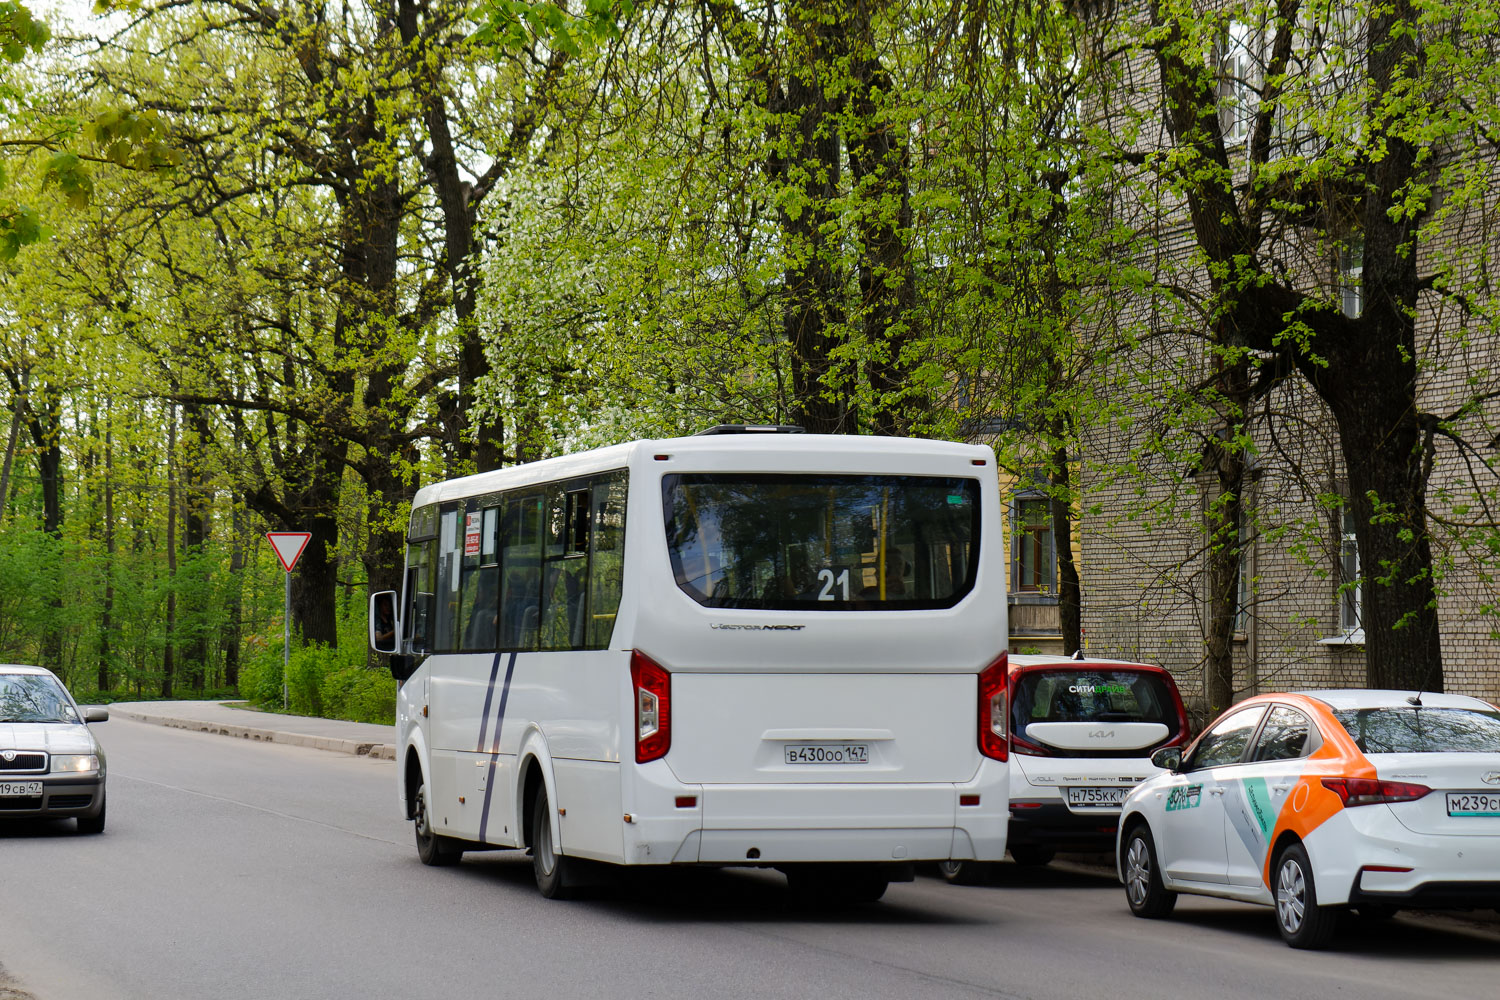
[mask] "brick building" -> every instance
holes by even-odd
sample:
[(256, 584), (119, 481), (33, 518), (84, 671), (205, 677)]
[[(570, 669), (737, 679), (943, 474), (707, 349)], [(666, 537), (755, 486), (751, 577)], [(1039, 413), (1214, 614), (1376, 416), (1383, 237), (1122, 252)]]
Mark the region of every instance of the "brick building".
[[(1100, 381), (1131, 394), (1130, 418), (1096, 422), (1085, 432), (1079, 476), (1084, 492), (1078, 538), (1086, 648), (1090, 654), (1160, 663), (1172, 670), (1188, 699), (1203, 707), (1209, 609), (1207, 517), (1219, 487), (1186, 447), (1164, 447), (1161, 442), (1215, 434), (1211, 423), (1187, 427), (1166, 384), (1212, 381), (1218, 361), (1192, 336), (1158, 336), (1115, 360)], [(1235, 697), (1266, 691), (1365, 684), (1363, 603), (1370, 570), (1361, 564), (1348, 509), (1342, 502), (1349, 492), (1337, 431), (1330, 412), (1305, 381), (1291, 377), (1276, 384), (1232, 432), (1247, 440), (1240, 526), (1240, 583), (1232, 646)], [(1440, 633), (1446, 689), (1500, 701), (1500, 644), (1497, 637), (1494, 531), (1445, 529), (1440, 522), (1482, 522), (1500, 415), (1489, 400), (1451, 425), (1477, 447), (1466, 451), (1437, 439), (1428, 493), (1438, 568)], [(1452, 414), (1469, 399), (1484, 396), (1500, 356), (1492, 327), (1458, 314), (1454, 300), (1426, 294), (1418, 306), (1419, 407), (1434, 414)], [(1261, 249), (1284, 279), (1358, 317), (1362, 303), (1362, 241), (1357, 226), (1312, 228), (1289, 223), (1268, 236)], [(1228, 17), (1209, 57), (1220, 73), (1219, 128), (1242, 184), (1275, 33), (1266, 23), (1244, 25)], [(1163, 211), (1170, 197), (1146, 206), (1124, 185), (1114, 203), (1118, 215), (1146, 237), (1134, 265), (1206, 297), (1208, 283), (1185, 208)], [(1026, 512), (1027, 490), (1011, 487), (1008, 507), (1014, 649), (1044, 637), (1049, 601), (1045, 566), (1051, 536)], [(1425, 234), (1417, 258), (1475, 285), (1499, 243), (1489, 194), (1444, 218), (1442, 231)], [(1155, 62), (1144, 57), (1124, 64), (1119, 87), (1130, 99), (1100, 106), (1096, 123), (1117, 134), (1137, 134), (1142, 151), (1170, 148)], [(1157, 299), (1141, 295), (1122, 306), (1117, 299), (1098, 315), (1155, 334), (1203, 323), (1178, 303), (1165, 311)], [(1353, 80), (1349, 63), (1306, 52), (1290, 68), (1321, 76), (1301, 93), (1335, 99)], [(1271, 158), (1327, 155), (1327, 137), (1295, 122), (1274, 132)], [(1347, 51), (1358, 51), (1361, 27), (1335, 10), (1333, 22)], [(1492, 148), (1487, 165), (1492, 192), (1499, 162)], [(1157, 403), (1150, 391), (1153, 381), (1164, 389)]]

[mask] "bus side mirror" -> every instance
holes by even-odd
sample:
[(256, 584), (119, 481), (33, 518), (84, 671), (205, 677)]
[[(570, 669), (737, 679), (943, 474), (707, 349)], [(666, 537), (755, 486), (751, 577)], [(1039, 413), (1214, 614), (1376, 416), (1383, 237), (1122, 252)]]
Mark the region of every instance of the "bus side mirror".
[(396, 591), (382, 591), (371, 594), (369, 613), (369, 640), (372, 651), (383, 654), (394, 654), (397, 648), (398, 624), (395, 613), (396, 599)]

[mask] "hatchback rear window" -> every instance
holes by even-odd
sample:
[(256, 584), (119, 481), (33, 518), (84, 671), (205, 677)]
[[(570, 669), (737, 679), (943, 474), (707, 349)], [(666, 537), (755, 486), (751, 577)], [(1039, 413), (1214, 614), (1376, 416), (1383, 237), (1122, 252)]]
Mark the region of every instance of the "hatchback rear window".
[(1035, 722), (1130, 722), (1160, 723), (1167, 727), (1169, 739), (1179, 735), (1181, 724), (1177, 701), (1172, 688), (1159, 673), (1127, 669), (1101, 670), (1044, 669), (1020, 672), (1012, 694), (1012, 724), (1014, 734), (1025, 739), (1027, 726)]
[(1382, 707), (1365, 709), (1335, 709), (1334, 715), (1364, 753), (1500, 752), (1500, 712), (1455, 708)]

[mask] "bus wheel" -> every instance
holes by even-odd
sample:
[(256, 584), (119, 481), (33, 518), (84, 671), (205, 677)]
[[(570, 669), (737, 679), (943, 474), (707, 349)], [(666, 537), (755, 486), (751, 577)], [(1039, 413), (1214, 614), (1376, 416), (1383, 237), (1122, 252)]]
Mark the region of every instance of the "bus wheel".
[(1048, 865), (1055, 857), (1055, 850), (1050, 847), (1038, 845), (1017, 844), (1010, 847), (1011, 856), (1017, 865), (1031, 867)]
[(988, 882), (992, 873), (990, 863), (970, 860), (945, 860), (938, 862), (938, 872), (950, 883), (962, 885), (980, 885)]
[(810, 907), (824, 907), (876, 902), (883, 896), (889, 886), (889, 879), (878, 866), (849, 864), (792, 866), (785, 870), (791, 895), (798, 904)]
[(545, 790), (540, 790), (533, 807), (532, 835), (530, 843), (535, 880), (540, 893), (547, 899), (565, 899), (572, 895), (570, 880), (572, 859), (560, 854), (556, 850), (552, 835), (550, 805)]
[(430, 807), (428, 803), (424, 784), (419, 784), (415, 794), (415, 837), (419, 858), (423, 864), (431, 866), (447, 866), (455, 864), (462, 858), (463, 850), (457, 841), (433, 832)]

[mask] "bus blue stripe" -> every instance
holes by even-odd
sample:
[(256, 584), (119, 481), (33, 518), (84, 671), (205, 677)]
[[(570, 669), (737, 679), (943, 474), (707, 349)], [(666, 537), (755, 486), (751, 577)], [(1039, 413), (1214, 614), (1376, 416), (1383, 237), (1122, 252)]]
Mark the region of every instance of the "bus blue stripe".
[(500, 663), (503, 654), (497, 651), (495, 654), (489, 679), (481, 719), (481, 728), (476, 745), (476, 752), (483, 752), (485, 744), (491, 704)]
[[(493, 744), (491, 749), (478, 839), (482, 843), (486, 842), (486, 834), (492, 796), (495, 783), (495, 773), (499, 752), (501, 735), (512, 678), (518, 652), (512, 652), (508, 661), (496, 717)], [(498, 667), (500, 654), (497, 654), (496, 663)]]

